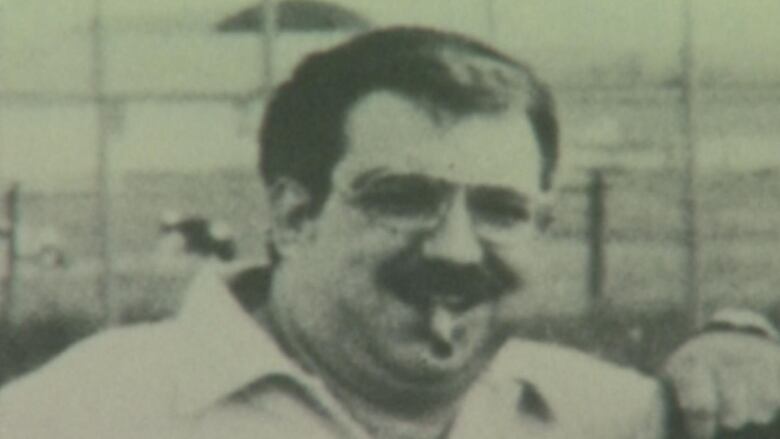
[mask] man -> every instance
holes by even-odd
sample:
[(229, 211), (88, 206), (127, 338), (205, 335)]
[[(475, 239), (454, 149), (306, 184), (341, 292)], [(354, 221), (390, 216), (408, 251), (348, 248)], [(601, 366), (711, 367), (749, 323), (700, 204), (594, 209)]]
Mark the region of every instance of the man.
[[(664, 437), (666, 433), (663, 388), (654, 380), (564, 348), (509, 338), (518, 320), (544, 317), (545, 290), (534, 269), (551, 262), (545, 254), (544, 228), (558, 155), (557, 123), (550, 94), (526, 67), (483, 45), (460, 36), (419, 29), (399, 28), (373, 32), (306, 60), (270, 101), (261, 132), (261, 171), (271, 198), (270, 267), (245, 269), (231, 275), (206, 273), (195, 280), (188, 301), (176, 318), (165, 323), (110, 331), (72, 348), (60, 358), (0, 393), (0, 437), (229, 438), (458, 438), (508, 437), (608, 439)], [(779, 349), (764, 337), (744, 334), (728, 330), (726, 340), (710, 334), (680, 352), (670, 371), (694, 434), (712, 435), (711, 425), (740, 407), (739, 424), (770, 419), (779, 403), (769, 390), (757, 404), (751, 393), (732, 405), (731, 389), (749, 389), (755, 374), (745, 372), (736, 383), (697, 383), (696, 378), (723, 371), (722, 352), (744, 355), (733, 367), (749, 362), (780, 378)], [(713, 406), (697, 396), (713, 389), (720, 393)], [(703, 372), (690, 375), (685, 364), (696, 365)]]

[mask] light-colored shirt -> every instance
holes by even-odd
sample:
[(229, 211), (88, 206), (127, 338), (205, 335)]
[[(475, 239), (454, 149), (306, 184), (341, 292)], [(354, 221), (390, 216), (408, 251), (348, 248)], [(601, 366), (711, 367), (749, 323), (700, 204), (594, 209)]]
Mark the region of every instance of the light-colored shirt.
[[(370, 439), (370, 435), (328, 391), (317, 377), (304, 371), (281, 350), (273, 337), (246, 311), (232, 293), (223, 276), (208, 269), (194, 280), (182, 309), (176, 317), (163, 322), (108, 330), (75, 345), (50, 363), (0, 390), (0, 439), (149, 439), (196, 439), (331, 438)], [(663, 404), (656, 381), (568, 348), (518, 340), (507, 343), (485, 374), (471, 387), (450, 430), (448, 439), (487, 438), (582, 439), (650, 439), (663, 437)]]

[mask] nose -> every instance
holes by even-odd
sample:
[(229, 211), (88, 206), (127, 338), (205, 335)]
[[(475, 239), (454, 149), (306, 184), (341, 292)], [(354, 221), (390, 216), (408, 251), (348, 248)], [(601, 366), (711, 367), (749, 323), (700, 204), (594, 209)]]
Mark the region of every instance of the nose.
[(440, 222), (423, 243), (423, 254), (428, 258), (445, 260), (455, 263), (464, 265), (478, 263), (482, 260), (483, 254), (482, 244), (475, 233), (470, 215), (467, 210), (464, 192), (455, 193), (455, 196)]

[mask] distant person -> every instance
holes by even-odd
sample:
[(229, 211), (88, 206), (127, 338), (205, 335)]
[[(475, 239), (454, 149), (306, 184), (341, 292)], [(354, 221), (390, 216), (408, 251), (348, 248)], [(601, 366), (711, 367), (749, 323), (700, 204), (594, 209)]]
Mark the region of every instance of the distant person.
[(162, 217), (160, 223), (160, 234), (157, 251), (159, 256), (172, 259), (184, 257), (212, 258), (224, 262), (234, 260), (236, 256), (236, 249), (235, 238), (229, 226), (223, 222), (216, 222), (200, 216), (194, 215), (186, 216), (174, 211), (167, 211)]
[[(222, 267), (197, 277), (178, 316), (166, 322), (109, 331), (76, 345), (59, 358), (0, 391), (0, 438), (205, 438), (256, 439), (260, 438), (451, 439), (480, 438), (611, 439), (665, 438), (682, 431), (668, 428), (669, 401), (659, 380), (570, 349), (513, 335), (519, 322), (559, 316), (549, 307), (549, 285), (539, 272), (540, 264), (557, 264), (540, 221), (551, 206), (559, 144), (557, 118), (549, 92), (527, 67), (487, 46), (463, 36), (424, 29), (394, 28), (366, 33), (331, 50), (309, 57), (270, 99), (261, 130), (261, 172), (270, 196), (270, 263), (265, 266)], [(766, 428), (780, 405), (780, 348), (769, 335), (727, 327), (697, 335), (671, 357), (665, 381), (677, 397), (690, 438), (711, 438), (719, 431), (746, 427)]]

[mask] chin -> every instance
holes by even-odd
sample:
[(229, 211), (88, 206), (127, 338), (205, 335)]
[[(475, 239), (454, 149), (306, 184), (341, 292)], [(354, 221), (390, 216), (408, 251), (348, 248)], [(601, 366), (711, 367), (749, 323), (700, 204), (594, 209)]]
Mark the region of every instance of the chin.
[(451, 401), (463, 395), (482, 371), (491, 358), (488, 351), (474, 351), (472, 346), (464, 346), (462, 351), (457, 351), (447, 358), (441, 358), (433, 353), (429, 345), (418, 342), (401, 346), (376, 345), (373, 349), (351, 356), (356, 373), (343, 377), (359, 387), (363, 393), (363, 397), (378, 403), (395, 405), (412, 415), (420, 413), (445, 401)]
[(478, 358), (474, 353), (460, 352), (456, 351), (445, 357), (428, 346), (414, 346), (413, 348), (400, 352), (393, 359), (385, 358), (377, 362), (389, 380), (394, 381), (397, 385), (410, 388), (416, 391), (424, 391), (449, 393), (462, 387), (466, 387), (481, 370), (487, 359)]

